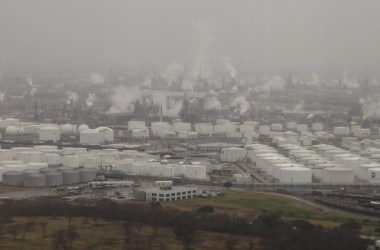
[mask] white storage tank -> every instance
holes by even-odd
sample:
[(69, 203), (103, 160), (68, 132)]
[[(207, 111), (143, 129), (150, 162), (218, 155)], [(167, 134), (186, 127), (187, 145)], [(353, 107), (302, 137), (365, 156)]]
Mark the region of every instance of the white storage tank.
[(96, 178), (97, 170), (96, 168), (82, 168), (78, 170), (80, 174), (80, 183), (89, 182)]
[(326, 168), (322, 170), (322, 173), (321, 182), (327, 184), (350, 184), (354, 183), (354, 173), (352, 169), (344, 167), (334, 167), (332, 168)]
[(44, 162), (48, 164), (49, 166), (60, 165), (61, 163), (61, 156), (58, 154), (43, 154), (42, 157), (42, 162)]
[(270, 132), (270, 126), (268, 125), (260, 125), (259, 128), (259, 133), (260, 135), (264, 135), (268, 136)]
[(39, 162), (41, 163), (26, 163), (27, 170), (28, 169), (32, 169), (39, 170), (37, 169), (48, 167), (48, 164), (47, 163), (43, 163)]
[(297, 122), (286, 122), (286, 128), (289, 130), (296, 130), (297, 128)]
[(80, 133), (85, 130), (90, 129), (88, 125), (84, 124), (83, 124), (78, 127), (77, 132)]
[(145, 138), (149, 138), (149, 131), (146, 127), (145, 129), (133, 129), (131, 133), (132, 137), (132, 138), (139, 139)]
[(243, 124), (241, 125), (240, 126), (240, 132), (243, 133), (255, 133), (255, 126), (247, 124)]
[(372, 169), (368, 169), (368, 175), (367, 180), (368, 178), (369, 183), (376, 184), (380, 184), (380, 168), (370, 168)]
[(226, 148), (222, 149), (221, 156), (221, 161), (230, 162), (236, 162), (244, 160), (247, 156), (247, 153), (245, 149), (243, 148), (231, 147), (233, 148)]
[(275, 123), (271, 124), (271, 130), (274, 131), (282, 131), (283, 129), (283, 125), (278, 123)]
[(62, 171), (63, 177), (63, 184), (65, 185), (76, 184), (80, 183), (80, 173), (78, 171), (74, 170), (64, 170), (66, 171)]
[(364, 180), (368, 180), (369, 174), (368, 176), (368, 171), (371, 169), (376, 168), (380, 168), (380, 164), (378, 163), (368, 163), (366, 164), (360, 164), (357, 169), (356, 174), (358, 178)]
[(88, 144), (99, 145), (104, 143), (104, 139), (102, 135), (98, 130), (94, 129), (88, 129), (86, 130), (82, 130), (80, 133), (80, 143), (83, 144)]
[(297, 127), (297, 131), (301, 133), (302, 132), (307, 132), (308, 130), (308, 125), (306, 124), (298, 124)]
[(22, 128), (11, 125), (9, 126), (7, 126), (5, 130), (5, 135), (13, 136), (20, 135), (24, 133), (24, 130)]
[(67, 167), (74, 168), (78, 168), (80, 164), (79, 163), (79, 156), (77, 155), (66, 155), (62, 157), (62, 165)]
[(66, 134), (66, 135), (74, 133), (73, 132), (73, 126), (70, 124), (64, 124), (60, 126), (61, 135), (62, 134)]
[(207, 179), (206, 172), (206, 166), (202, 165), (185, 165), (185, 176), (190, 179), (199, 179), (197, 180), (203, 179)]
[(0, 161), (12, 160), (12, 154), (11, 150), (7, 149), (0, 149)]
[(349, 135), (350, 133), (350, 128), (348, 127), (334, 127), (333, 130), (334, 135), (344, 136), (345, 135)]
[(63, 185), (63, 174), (59, 172), (51, 171), (43, 174), (46, 176), (46, 186), (59, 186)]
[(312, 131), (323, 131), (324, 125), (323, 127), (323, 123), (312, 123)]
[(369, 128), (359, 128), (361, 129), (357, 129), (353, 130), (353, 133), (355, 137), (362, 138), (369, 138), (371, 134), (371, 132)]
[(242, 136), (242, 133), (238, 132), (232, 132), (227, 134), (227, 138), (242, 138), (243, 134)]
[(209, 123), (196, 123), (195, 126), (195, 130), (198, 134), (207, 135), (214, 132), (214, 128), (213, 124)]
[(3, 185), (16, 186), (22, 186), (24, 181), (24, 175), (22, 172), (16, 171), (6, 171), (8, 172), (4, 172), (2, 176), (2, 181)]
[(279, 179), (280, 183), (297, 184), (311, 183), (312, 181), (312, 170), (304, 167), (288, 167), (286, 168), (281, 168), (280, 171), (280, 177)]
[(24, 152), (19, 152), (17, 156), (17, 160), (20, 160), (26, 163), (36, 162), (35, 163), (41, 162), (42, 158), (42, 153), (37, 151), (22, 151)]
[(46, 185), (46, 176), (43, 174), (33, 173), (35, 174), (25, 174), (24, 177), (24, 186), (27, 187), (45, 187)]
[(145, 121), (128, 121), (128, 130), (132, 131), (130, 130), (140, 129), (144, 129), (146, 128), (146, 124)]
[(86, 168), (98, 168), (101, 164), (101, 159), (98, 157), (94, 156), (90, 156), (88, 157), (84, 157), (83, 162), (83, 166)]
[(172, 131), (172, 125), (166, 122), (153, 122), (151, 123), (151, 127), (152, 135), (155, 136), (159, 136), (159, 133), (163, 131)]
[(58, 127), (54, 126), (44, 126), (39, 129), (39, 140), (44, 141), (51, 141), (56, 142), (60, 140), (60, 130)]
[(179, 122), (173, 124), (173, 131), (177, 132), (182, 131), (191, 131), (191, 123)]
[(99, 127), (95, 129), (98, 130), (101, 135), (103, 136), (104, 142), (113, 142), (114, 140), (114, 132), (111, 128), (105, 127)]

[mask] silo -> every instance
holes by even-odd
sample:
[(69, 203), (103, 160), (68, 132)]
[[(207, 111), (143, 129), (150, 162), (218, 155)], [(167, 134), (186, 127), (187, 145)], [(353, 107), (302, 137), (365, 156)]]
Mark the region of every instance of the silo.
[(333, 167), (331, 168), (326, 168), (322, 170), (322, 173), (321, 182), (327, 184), (349, 184), (354, 183), (354, 173), (352, 169), (343, 167)]
[(46, 163), (50, 166), (54, 166), (62, 164), (61, 163), (61, 156), (58, 154), (53, 154), (47, 153), (49, 154), (43, 154), (42, 157), (42, 162)]
[(22, 151), (24, 152), (19, 152), (17, 156), (17, 160), (21, 160), (26, 163), (35, 162), (41, 162), (42, 158), (42, 153), (38, 151)]
[(43, 167), (45, 168), (40, 168), (39, 170), (40, 172), (45, 174), (50, 172), (54, 172), (57, 171), (57, 168), (47, 167)]
[(24, 186), (27, 187), (45, 187), (46, 185), (46, 176), (43, 174), (35, 173), (33, 174), (25, 174), (24, 177)]
[(83, 169), (79, 169), (80, 177), (80, 183), (89, 182), (96, 178), (97, 170), (98, 169), (92, 168), (81, 168)]
[(146, 124), (145, 121), (128, 121), (128, 130), (132, 131), (130, 130), (140, 129), (144, 129), (146, 128)]
[(88, 129), (80, 132), (80, 143), (83, 144), (90, 144), (99, 145), (104, 143), (104, 140), (101, 134), (98, 130), (94, 129)]
[(63, 177), (63, 184), (65, 185), (76, 184), (80, 183), (80, 173), (78, 171), (74, 170), (64, 170), (66, 171), (62, 171)]
[(88, 125), (84, 124), (83, 124), (79, 126), (77, 130), (78, 133), (80, 133), (85, 130), (89, 129)]
[(23, 184), (24, 179), (24, 175), (22, 172), (14, 171), (6, 171), (8, 172), (4, 172), (2, 178), (2, 182), (4, 185), (15, 186), (22, 186)]
[(15, 147), (11, 148), (12, 159), (16, 160), (17, 158), (17, 154), (18, 156), (19, 152), (29, 151), (33, 151), (35, 149), (28, 147)]
[(60, 126), (60, 130), (62, 134), (72, 134), (73, 132), (73, 128), (71, 124), (65, 124)]
[(62, 157), (62, 162), (63, 166), (74, 168), (78, 168), (80, 164), (79, 163), (79, 156), (77, 155), (66, 155)]
[(191, 123), (181, 122), (177, 122), (179, 123), (174, 123), (173, 126), (173, 130), (174, 132), (185, 131), (191, 131)]
[(196, 123), (195, 126), (195, 131), (200, 134), (204, 134), (203, 135), (207, 134), (207, 135), (214, 132), (214, 128), (213, 124), (209, 123)]
[(105, 127), (100, 127), (96, 128), (97, 132), (98, 130), (99, 132), (103, 137), (103, 140), (106, 142), (113, 142), (114, 140), (114, 132), (111, 128)]
[(11, 150), (7, 149), (0, 149), (0, 161), (8, 160), (12, 160), (12, 155)]
[(46, 177), (46, 185), (49, 186), (59, 186), (63, 185), (63, 174), (59, 172), (46, 172), (48, 173), (44, 173)]
[(280, 171), (280, 177), (279, 179), (280, 183), (296, 184), (300, 184), (311, 183), (312, 181), (312, 170), (307, 168), (301, 167), (289, 167), (287, 168), (281, 168)]
[(262, 135), (268, 136), (270, 132), (270, 126), (268, 125), (260, 125), (259, 128), (259, 134)]
[(54, 126), (44, 126), (39, 129), (39, 140), (44, 141), (51, 141), (56, 142), (60, 140), (60, 130), (58, 127)]
[(29, 169), (39, 169), (43, 168), (48, 167), (48, 164), (46, 163), (27, 163), (26, 165), (28, 170)]

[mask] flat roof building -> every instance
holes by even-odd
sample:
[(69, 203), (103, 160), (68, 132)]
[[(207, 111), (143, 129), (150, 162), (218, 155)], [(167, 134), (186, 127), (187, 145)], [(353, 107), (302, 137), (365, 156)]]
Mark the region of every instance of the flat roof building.
[(197, 188), (195, 187), (182, 187), (175, 186), (171, 187), (157, 187), (145, 188), (139, 189), (135, 191), (134, 196), (135, 200), (155, 201), (164, 202), (173, 201), (178, 200), (189, 199), (197, 197)]

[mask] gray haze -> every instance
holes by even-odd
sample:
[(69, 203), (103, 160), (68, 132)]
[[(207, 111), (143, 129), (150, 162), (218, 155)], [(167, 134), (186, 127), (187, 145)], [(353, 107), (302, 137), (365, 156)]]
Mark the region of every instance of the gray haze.
[(46, 72), (97, 71), (106, 72), (111, 68), (125, 72), (133, 72), (159, 70), (174, 62), (184, 64), (186, 73), (192, 73), (201, 62), (215, 73), (223, 69), (223, 61), (227, 60), (233, 64), (241, 74), (280, 73), (291, 71), (299, 73), (309, 73), (313, 71), (329, 73), (341, 72), (347, 70), (356, 74), (375, 74), (379, 71), (380, 59), (380, 0), (288, 0), (284, 1), (278, 0), (193, 0), (189, 1), (171, 0), (130, 1), (126, 0), (63, 0), (59, 1), (45, 0), (0, 0), (0, 72)]

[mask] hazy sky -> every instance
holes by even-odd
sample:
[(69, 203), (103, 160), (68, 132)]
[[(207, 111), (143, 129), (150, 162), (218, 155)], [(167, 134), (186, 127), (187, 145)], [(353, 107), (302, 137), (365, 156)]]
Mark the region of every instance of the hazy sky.
[(212, 69), (214, 73), (223, 70), (223, 61), (228, 59), (243, 75), (252, 72), (309, 72), (313, 71), (326, 72), (340, 72), (344, 70), (359, 73), (378, 74), (380, 62), (380, 0), (374, 0), (187, 0), (139, 0), (133, 1), (117, 0), (0, 0), (0, 72), (98, 71), (107, 72), (110, 67), (127, 72), (134, 72), (142, 70), (160, 69), (173, 62), (183, 63), (187, 72), (195, 71), (201, 61), (205, 70)]

